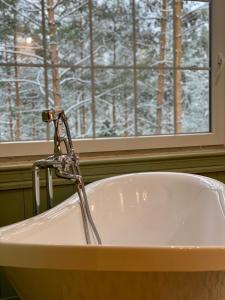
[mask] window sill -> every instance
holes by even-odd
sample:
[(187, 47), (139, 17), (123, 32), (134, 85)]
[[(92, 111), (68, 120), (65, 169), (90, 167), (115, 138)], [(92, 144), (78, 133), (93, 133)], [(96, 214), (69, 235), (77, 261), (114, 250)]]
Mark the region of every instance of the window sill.
[[(101, 153), (83, 154), (81, 157), (81, 171), (86, 183), (89, 183), (104, 178), (128, 173), (158, 171), (166, 171), (196, 173), (200, 174), (220, 172), (225, 171), (225, 147), (223, 146), (217, 147), (204, 147), (176, 149), (171, 149), (144, 151), (127, 151), (111, 153)], [(29, 156), (31, 157), (9, 158), (1, 158), (0, 163), (0, 190), (11, 189), (31, 188), (32, 184), (32, 174), (31, 170), (34, 161), (41, 158), (36, 156)], [(57, 178), (54, 182), (55, 185), (70, 184), (70, 181), (66, 181), (62, 179)], [(42, 184), (45, 184), (43, 179)]]
[[(127, 151), (103, 152), (96, 152), (86, 153), (80, 154), (80, 161), (81, 165), (91, 163), (101, 163), (125, 161), (142, 160), (159, 160), (182, 158), (201, 157), (214, 156), (216, 157), (225, 155), (225, 146), (221, 145), (222, 146), (206, 146), (192, 147), (160, 149), (145, 150)], [(6, 169), (22, 168), (32, 167), (34, 161), (47, 157), (46, 155), (37, 155), (33, 156), (7, 157), (0, 157), (0, 171)]]

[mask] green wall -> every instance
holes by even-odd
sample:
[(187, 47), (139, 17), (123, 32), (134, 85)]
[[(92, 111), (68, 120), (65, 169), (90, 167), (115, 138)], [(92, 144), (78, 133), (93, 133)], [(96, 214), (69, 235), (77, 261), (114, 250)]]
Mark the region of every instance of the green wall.
[[(127, 173), (157, 171), (173, 171), (200, 174), (217, 179), (225, 183), (225, 150), (209, 151), (198, 151), (193, 152), (171, 153), (156, 155), (149, 155), (145, 154), (136, 156), (113, 157), (105, 159), (83, 159), (81, 162), (81, 170), (86, 184), (103, 178)], [(32, 199), (32, 163), (14, 163), (9, 164), (3, 163), (0, 166), (0, 226), (7, 225), (33, 216), (34, 207)], [(74, 193), (74, 186), (68, 181), (61, 179), (54, 179), (54, 188), (55, 204), (59, 203)], [(15, 292), (1, 273), (0, 276), (0, 299), (15, 299)], [(41, 189), (41, 209), (43, 212), (46, 208), (46, 198), (44, 174), (41, 174)]]

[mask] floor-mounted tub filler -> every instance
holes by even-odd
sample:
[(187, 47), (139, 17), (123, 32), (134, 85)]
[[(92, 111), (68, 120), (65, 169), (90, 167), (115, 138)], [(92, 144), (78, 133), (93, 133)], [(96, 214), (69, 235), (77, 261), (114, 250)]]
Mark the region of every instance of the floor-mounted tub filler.
[[(90, 184), (85, 189), (79, 167), (79, 159), (73, 148), (66, 117), (63, 111), (47, 110), (42, 115), (44, 121), (54, 123), (54, 154), (46, 159), (36, 161), (33, 168), (35, 213), (40, 213), (40, 197), (39, 174), (40, 169), (46, 170), (49, 211), (16, 224), (0, 228), (0, 266), (9, 278), (23, 300), (208, 300), (225, 300), (225, 185), (215, 180), (200, 176), (187, 174), (160, 172), (128, 174), (101, 180)], [(77, 193), (53, 209), (52, 169), (56, 175), (73, 181), (77, 188)]]
[(225, 219), (224, 215), (225, 203), (224, 185), (218, 181), (201, 176), (179, 173), (141, 173), (124, 175), (101, 180), (88, 185), (86, 189), (91, 213), (102, 240), (102, 245), (97, 245), (93, 236), (91, 245), (87, 244), (85, 238), (79, 200), (76, 194), (59, 205), (44, 213), (19, 223), (1, 228), (0, 233), (0, 264), (20, 295), (21, 299), (32, 300), (55, 300), (59, 299), (72, 300), (80, 299), (85, 300), (97, 299), (104, 300), (152, 299), (157, 300), (200, 299), (225, 299)]

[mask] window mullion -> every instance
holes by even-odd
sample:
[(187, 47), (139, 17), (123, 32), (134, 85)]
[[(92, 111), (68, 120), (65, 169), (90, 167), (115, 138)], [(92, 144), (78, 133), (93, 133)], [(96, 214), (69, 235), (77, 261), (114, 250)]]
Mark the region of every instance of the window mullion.
[(136, 58), (136, 52), (137, 48), (136, 41), (136, 15), (135, 0), (131, 0), (132, 2), (132, 10), (133, 28), (133, 79), (134, 97), (134, 135), (136, 136), (138, 135), (138, 131), (137, 118), (138, 120), (137, 113), (137, 77)]
[[(47, 57), (47, 46), (46, 31), (45, 12), (45, 1), (43, 0), (41, 0), (41, 6), (42, 22), (41, 27), (42, 25), (43, 50), (43, 56), (44, 66), (43, 64), (44, 70), (44, 82), (45, 100), (45, 108), (48, 109), (49, 107), (49, 95), (48, 80), (48, 76)], [(46, 137), (48, 141), (50, 138), (50, 130), (49, 125), (50, 124), (46, 123)]]
[(93, 138), (97, 137), (96, 136), (96, 120), (95, 116), (96, 112), (96, 106), (95, 95), (96, 91), (95, 82), (95, 74), (94, 61), (93, 48), (94, 50), (93, 41), (93, 26), (92, 19), (93, 15), (92, 8), (92, 0), (88, 0), (89, 12), (89, 31), (90, 49), (90, 59), (91, 67), (90, 65), (91, 77), (91, 89), (92, 107), (92, 126), (93, 126), (92, 130), (93, 134)]

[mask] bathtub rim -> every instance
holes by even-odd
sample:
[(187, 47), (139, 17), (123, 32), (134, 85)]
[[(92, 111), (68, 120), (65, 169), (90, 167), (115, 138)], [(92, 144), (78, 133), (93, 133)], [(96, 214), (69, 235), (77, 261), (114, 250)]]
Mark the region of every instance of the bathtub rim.
[(157, 247), (139, 246), (83, 245), (70, 246), (58, 245), (41, 245), (27, 244), (5, 243), (0, 245), (0, 267), (7, 267), (28, 268), (43, 269), (73, 270), (100, 271), (120, 271), (143, 272), (180, 272), (215, 271), (225, 271), (225, 246), (161, 246)]

